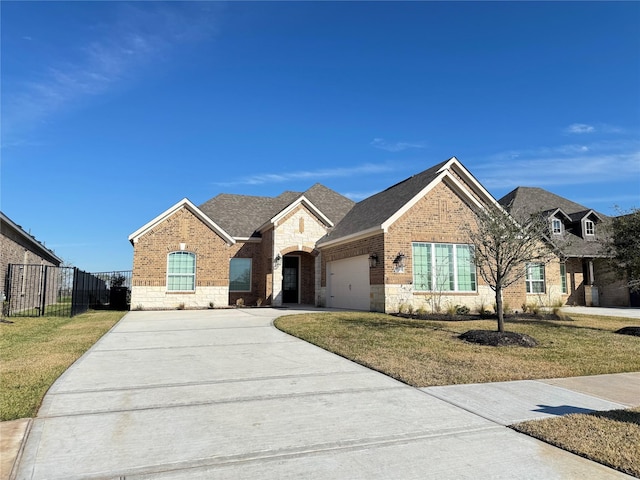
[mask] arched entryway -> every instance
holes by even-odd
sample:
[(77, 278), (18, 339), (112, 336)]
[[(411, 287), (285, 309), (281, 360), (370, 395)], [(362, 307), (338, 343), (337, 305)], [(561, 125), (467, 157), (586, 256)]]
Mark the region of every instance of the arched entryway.
[(314, 304), (315, 300), (316, 256), (308, 252), (302, 251), (292, 251), (283, 255), (282, 272), (282, 304)]

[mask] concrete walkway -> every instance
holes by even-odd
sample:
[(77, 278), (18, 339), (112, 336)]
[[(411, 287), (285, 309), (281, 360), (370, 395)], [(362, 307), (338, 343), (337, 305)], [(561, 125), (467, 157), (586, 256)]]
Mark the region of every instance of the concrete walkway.
[(595, 307), (573, 306), (566, 307), (562, 307), (560, 310), (568, 314), (574, 313), (586, 315), (611, 316), (625, 318), (640, 319), (640, 308), (632, 307)]
[[(415, 389), (278, 331), (271, 324), (273, 318), (292, 311), (268, 309), (151, 312), (131, 312), (53, 384), (33, 422), (13, 476), (19, 479), (146, 479), (309, 478), (313, 479), (536, 478), (631, 478), (503, 427), (511, 417), (496, 415), (497, 399), (525, 396), (530, 384), (522, 383), (513, 390), (506, 389), (478, 404), (491, 407), (473, 414), (475, 407), (460, 400), (454, 386)], [(537, 382), (533, 398), (545, 403), (542, 414), (558, 415), (558, 408), (602, 409), (617, 408), (624, 404), (570, 391), (561, 386)], [(563, 395), (547, 397), (545, 386)], [(465, 394), (473, 402), (477, 391)]]

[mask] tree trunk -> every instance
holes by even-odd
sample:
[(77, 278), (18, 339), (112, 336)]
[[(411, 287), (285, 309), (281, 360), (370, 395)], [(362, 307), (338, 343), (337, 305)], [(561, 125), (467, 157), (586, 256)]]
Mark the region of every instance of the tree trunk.
[(504, 315), (503, 310), (502, 291), (502, 287), (498, 285), (495, 290), (496, 298), (496, 307), (498, 319), (498, 332), (504, 333)]

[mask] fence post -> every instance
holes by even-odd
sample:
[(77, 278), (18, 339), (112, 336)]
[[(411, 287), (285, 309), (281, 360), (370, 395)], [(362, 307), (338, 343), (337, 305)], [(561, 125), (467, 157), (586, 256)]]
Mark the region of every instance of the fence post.
[(41, 299), (40, 310), (40, 316), (44, 316), (45, 314), (46, 303), (47, 281), (48, 267), (44, 265), (40, 266), (43, 270), (41, 277), (41, 284), (40, 295)]

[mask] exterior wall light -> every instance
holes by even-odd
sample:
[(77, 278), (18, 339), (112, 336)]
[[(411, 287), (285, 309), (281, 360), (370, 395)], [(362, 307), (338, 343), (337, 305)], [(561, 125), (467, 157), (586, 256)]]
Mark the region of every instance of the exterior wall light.
[(279, 252), (274, 259), (273, 263), (274, 269), (278, 269), (280, 266), (282, 258)]
[(369, 266), (370, 268), (374, 268), (377, 266), (378, 262), (378, 257), (376, 253), (374, 253), (369, 256)]
[(394, 267), (394, 272), (397, 273), (404, 273), (405, 263), (405, 259), (406, 257), (404, 253), (400, 252), (399, 252), (396, 257), (393, 261)]

